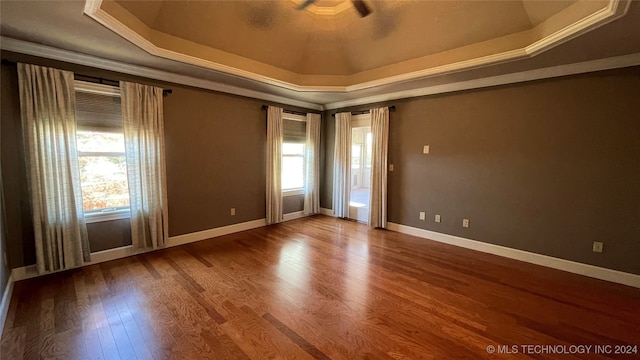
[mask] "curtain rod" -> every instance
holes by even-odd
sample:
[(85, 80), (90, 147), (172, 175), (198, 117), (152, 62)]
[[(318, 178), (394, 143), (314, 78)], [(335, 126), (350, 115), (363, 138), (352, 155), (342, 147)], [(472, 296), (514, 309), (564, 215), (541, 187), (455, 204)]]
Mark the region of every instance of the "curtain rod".
[[(82, 81), (95, 82), (99, 83), (100, 84), (112, 86), (117, 87), (119, 87), (119, 81), (97, 77), (87, 75), (79, 74), (74, 73), (74, 79)], [(167, 96), (168, 94), (172, 94), (172, 89), (163, 89), (163, 96)]]
[[(360, 111), (353, 111), (352, 110), (351, 115), (359, 115), (366, 114), (370, 113), (370, 110), (364, 110)], [(392, 112), (396, 111), (396, 106), (394, 105), (388, 107), (390, 112)], [(332, 113), (331, 116), (334, 117), (336, 116), (336, 113)]]
[[(305, 116), (309, 113), (305, 112), (301, 112), (293, 110), (283, 109), (283, 112), (286, 113)], [(267, 110), (269, 106), (270, 105), (262, 105), (261, 109), (263, 110)]]
[[(119, 87), (119, 81), (101, 78), (102, 77), (96, 77), (87, 75), (79, 74), (74, 73), (74, 79), (76, 80), (92, 82), (110, 86)], [(2, 64), (13, 65), (18, 63), (7, 59), (1, 59)], [(163, 96), (167, 96), (168, 94), (172, 94), (172, 89), (163, 89)]]

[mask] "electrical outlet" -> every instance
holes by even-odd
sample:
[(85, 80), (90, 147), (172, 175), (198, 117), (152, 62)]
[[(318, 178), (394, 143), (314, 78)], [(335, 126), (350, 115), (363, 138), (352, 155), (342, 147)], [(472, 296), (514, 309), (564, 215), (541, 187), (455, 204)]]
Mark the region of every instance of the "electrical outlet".
[(419, 219), (421, 220), (425, 220), (426, 216), (425, 212), (420, 212), (419, 215)]
[(440, 223), (441, 221), (441, 216), (438, 214), (436, 214), (434, 218), (434, 220), (436, 223)]
[(230, 214), (231, 216), (235, 216), (236, 214), (236, 210), (235, 208), (231, 208), (230, 210)]
[(389, 172), (393, 172), (394, 170), (394, 166), (393, 164), (389, 164)]
[(593, 242), (593, 252), (600, 253), (604, 252), (603, 251), (603, 242)]
[(430, 148), (430, 146), (428, 145), (424, 145), (423, 148), (423, 154), (429, 154)]
[(462, 225), (464, 228), (468, 228), (469, 226), (469, 219), (463, 219)]

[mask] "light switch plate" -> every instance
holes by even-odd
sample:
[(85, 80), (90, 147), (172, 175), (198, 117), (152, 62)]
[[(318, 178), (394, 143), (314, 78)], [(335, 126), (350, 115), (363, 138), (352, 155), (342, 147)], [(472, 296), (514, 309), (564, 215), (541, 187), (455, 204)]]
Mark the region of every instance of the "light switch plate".
[(430, 146), (428, 145), (424, 145), (423, 150), (423, 154), (429, 154)]

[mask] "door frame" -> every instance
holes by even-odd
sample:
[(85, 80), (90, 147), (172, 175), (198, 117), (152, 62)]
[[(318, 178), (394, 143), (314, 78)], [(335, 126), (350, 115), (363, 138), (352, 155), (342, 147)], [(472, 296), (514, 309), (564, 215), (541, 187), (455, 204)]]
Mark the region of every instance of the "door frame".
[[(361, 222), (368, 223), (369, 219), (369, 207), (359, 207), (351, 206), (351, 202), (349, 202), (348, 218), (354, 220)], [(353, 134), (353, 128), (362, 128), (366, 127), (371, 128), (371, 113), (364, 113), (366, 114), (353, 115), (351, 121), (350, 130)], [(361, 166), (363, 166), (366, 161), (366, 140), (365, 144), (361, 151)], [(351, 176), (349, 180), (349, 200), (351, 197), (351, 192), (353, 190), (351, 185), (353, 181), (353, 176)], [(351, 167), (353, 155), (352, 153), (349, 162), (349, 166)], [(351, 146), (353, 145), (353, 140)]]

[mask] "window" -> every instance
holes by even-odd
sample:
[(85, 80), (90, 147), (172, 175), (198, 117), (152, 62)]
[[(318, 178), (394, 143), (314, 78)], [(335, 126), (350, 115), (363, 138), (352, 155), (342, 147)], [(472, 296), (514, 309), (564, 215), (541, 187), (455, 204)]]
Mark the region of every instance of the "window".
[(306, 117), (300, 115), (284, 114), (283, 127), (282, 164), (282, 191), (285, 196), (289, 195), (302, 194), (305, 184), (305, 154), (306, 132)]
[(76, 81), (76, 97), (77, 141), (83, 205), (87, 222), (102, 221), (129, 217), (129, 194), (120, 101), (118, 88)]
[(351, 168), (354, 169), (360, 169), (361, 159), (361, 145), (357, 144), (353, 144), (355, 145), (352, 145), (351, 156)]
[(304, 152), (305, 144), (293, 143), (283, 143), (282, 158), (282, 191), (300, 189), (304, 187)]
[(372, 166), (372, 134), (369, 128), (369, 130), (366, 134), (366, 156), (365, 167), (367, 168), (371, 168)]

